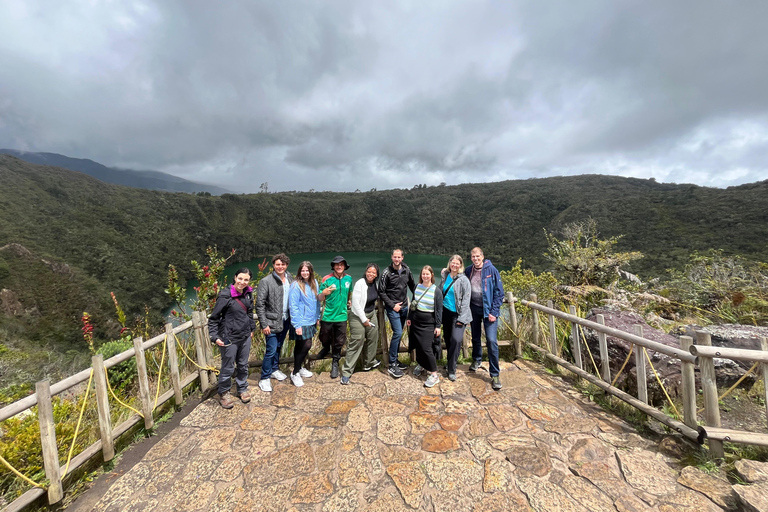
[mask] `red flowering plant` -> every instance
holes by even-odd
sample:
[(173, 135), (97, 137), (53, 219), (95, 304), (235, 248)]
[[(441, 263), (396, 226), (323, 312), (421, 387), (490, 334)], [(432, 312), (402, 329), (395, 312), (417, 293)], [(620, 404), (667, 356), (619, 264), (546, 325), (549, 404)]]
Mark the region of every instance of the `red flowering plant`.
[(91, 321), (91, 317), (89, 313), (83, 312), (81, 319), (83, 325), (81, 329), (84, 339), (88, 345), (89, 349), (91, 353), (95, 353), (94, 344), (94, 335), (93, 333), (94, 327)]
[(207, 264), (202, 265), (195, 260), (191, 261), (193, 274), (199, 285), (194, 287), (195, 297), (188, 306), (187, 302), (186, 288), (180, 281), (178, 271), (175, 266), (169, 264), (168, 279), (168, 288), (164, 291), (172, 297), (177, 307), (172, 310), (171, 315), (185, 321), (191, 319), (191, 311), (202, 311), (211, 312), (219, 292), (226, 283), (226, 278), (223, 274), (227, 261), (235, 255), (235, 248), (225, 257), (219, 254), (217, 246), (207, 248), (206, 253), (208, 260)]

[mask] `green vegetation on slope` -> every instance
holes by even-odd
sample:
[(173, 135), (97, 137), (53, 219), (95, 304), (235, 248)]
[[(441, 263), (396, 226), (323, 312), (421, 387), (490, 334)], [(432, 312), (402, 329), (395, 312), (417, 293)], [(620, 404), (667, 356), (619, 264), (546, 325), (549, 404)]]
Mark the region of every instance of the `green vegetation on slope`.
[[(521, 257), (524, 264), (538, 271), (547, 269), (545, 231), (556, 233), (568, 223), (594, 218), (604, 239), (623, 235), (615, 247), (619, 251), (638, 251), (646, 255), (629, 269), (645, 277), (662, 276), (666, 268), (682, 268), (692, 252), (714, 248), (755, 260), (768, 261), (768, 181), (723, 190), (687, 185), (660, 184), (654, 181), (595, 175), (355, 193), (296, 192), (208, 197), (133, 189), (103, 183), (85, 175), (56, 168), (34, 165), (0, 154), (0, 246), (16, 242), (40, 257), (62, 262), (94, 280), (103, 291), (115, 291), (130, 316), (141, 312), (146, 304), (156, 315), (169, 302), (165, 293), (167, 264), (176, 264), (182, 275), (189, 275), (188, 261), (200, 257), (211, 244), (223, 250), (237, 249), (236, 259), (245, 260), (274, 252), (351, 251), (380, 251), (399, 246), (410, 252), (441, 254), (467, 253), (478, 244), (494, 262), (511, 266)], [(8, 277), (0, 261), (0, 289), (9, 287)]]

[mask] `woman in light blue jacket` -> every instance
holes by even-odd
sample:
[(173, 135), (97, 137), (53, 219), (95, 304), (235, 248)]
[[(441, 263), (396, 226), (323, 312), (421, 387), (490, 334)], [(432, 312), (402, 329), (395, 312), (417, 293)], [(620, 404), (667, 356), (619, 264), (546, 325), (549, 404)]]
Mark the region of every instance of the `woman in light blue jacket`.
[(304, 261), (299, 266), (295, 281), (291, 285), (289, 293), (289, 305), (291, 326), (290, 336), (294, 341), (294, 369), (290, 376), (291, 380), (296, 387), (303, 387), (303, 378), (311, 378), (313, 373), (302, 366), (311, 348), (313, 338), (319, 325), (320, 313), (320, 299), (323, 295), (318, 293), (318, 284), (315, 278), (312, 264), (308, 261)]

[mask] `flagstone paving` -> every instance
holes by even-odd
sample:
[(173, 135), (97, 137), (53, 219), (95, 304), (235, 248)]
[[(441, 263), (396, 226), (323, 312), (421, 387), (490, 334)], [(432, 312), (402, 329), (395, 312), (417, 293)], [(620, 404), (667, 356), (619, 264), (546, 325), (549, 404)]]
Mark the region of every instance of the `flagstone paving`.
[(543, 374), (535, 365), (521, 361), (502, 364), (502, 391), (492, 391), (487, 370), (469, 374), (463, 366), (455, 383), (444, 379), (430, 390), (410, 374), (396, 381), (379, 371), (353, 374), (350, 385), (343, 386), (324, 373), (305, 380), (305, 386), (297, 389), (288, 381), (275, 383), (273, 394), (261, 393), (255, 383), (252, 403), (223, 410), (213, 398), (202, 403), (127, 473), (115, 481), (92, 510), (99, 511), (383, 511), (607, 511), (706, 512), (724, 510), (760, 510), (768, 494), (768, 467), (762, 463), (742, 464), (745, 481), (755, 484), (731, 486), (728, 482), (692, 467), (683, 469), (668, 451), (660, 451), (656, 444), (638, 435), (629, 425), (589, 403), (560, 380)]

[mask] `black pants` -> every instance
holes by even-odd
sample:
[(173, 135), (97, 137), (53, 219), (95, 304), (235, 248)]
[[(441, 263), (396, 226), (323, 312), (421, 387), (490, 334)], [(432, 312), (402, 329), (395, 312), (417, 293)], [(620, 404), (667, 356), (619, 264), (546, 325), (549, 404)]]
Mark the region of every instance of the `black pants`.
[(437, 372), (437, 366), (433, 349), (433, 342), (435, 338), (434, 331), (436, 327), (434, 319), (434, 313), (415, 310), (413, 313), (409, 335), (409, 339), (414, 341), (414, 347), (418, 364), (430, 372)]
[(447, 358), (447, 370), (448, 374), (455, 374), (457, 365), (459, 352), (463, 338), (465, 328), (465, 324), (457, 325), (458, 314), (444, 307), (443, 310), (443, 334), (446, 342)]
[(319, 337), (323, 347), (326, 350), (330, 348), (334, 359), (340, 358), (342, 350), (346, 342), (347, 326), (347, 322), (331, 322), (321, 321)]

